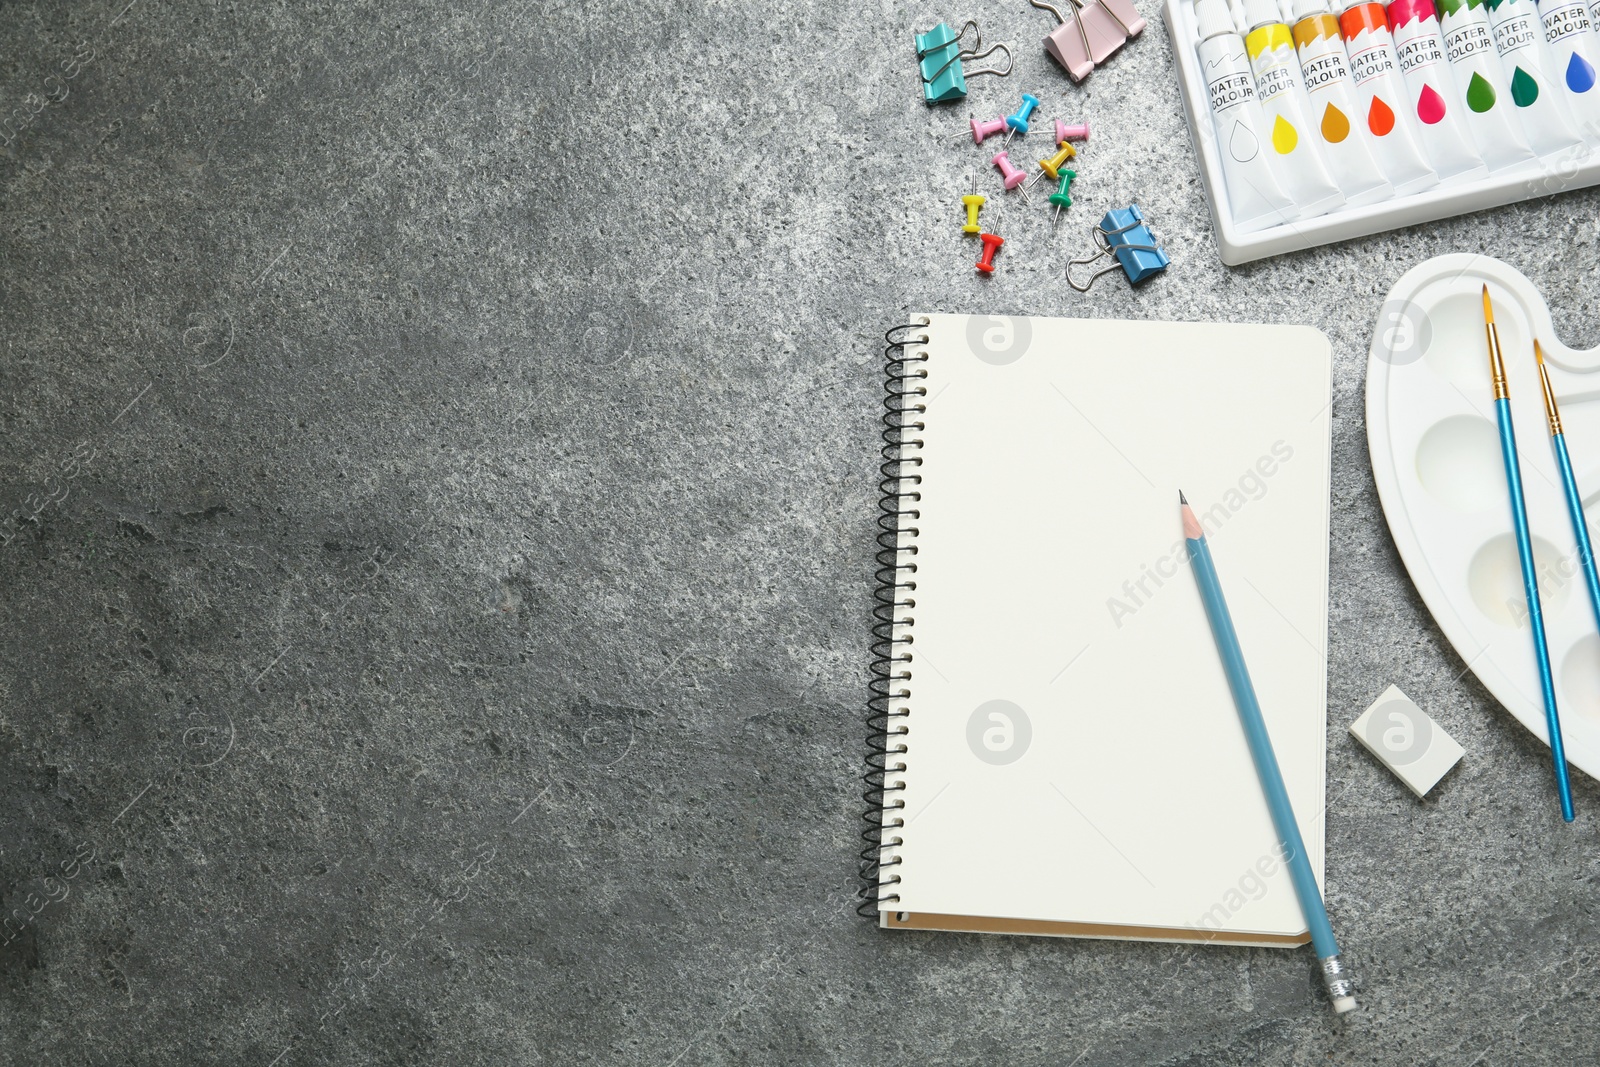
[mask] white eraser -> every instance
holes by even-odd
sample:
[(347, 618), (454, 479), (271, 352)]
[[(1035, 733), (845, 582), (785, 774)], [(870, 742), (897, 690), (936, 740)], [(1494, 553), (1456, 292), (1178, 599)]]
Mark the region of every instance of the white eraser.
[(1396, 686), (1392, 685), (1349, 727), (1355, 739), (1380, 760), (1419, 797), (1423, 797), (1463, 756), (1465, 750)]

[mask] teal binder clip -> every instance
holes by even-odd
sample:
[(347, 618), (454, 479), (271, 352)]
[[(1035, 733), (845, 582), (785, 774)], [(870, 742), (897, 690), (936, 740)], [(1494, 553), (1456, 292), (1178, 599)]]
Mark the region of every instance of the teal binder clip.
[[(963, 99), (967, 94), (966, 78), (987, 74), (1006, 76), (1011, 70), (1011, 54), (1007, 46), (999, 43), (982, 52), (981, 34), (975, 21), (967, 20), (958, 34), (942, 22), (926, 32), (913, 33), (925, 101), (929, 105)], [(985, 58), (997, 51), (1004, 51), (1007, 65), (1003, 70), (990, 68), (967, 71), (962, 66), (968, 60)], [(962, 40), (970, 29), (975, 39), (970, 48), (963, 48)]]

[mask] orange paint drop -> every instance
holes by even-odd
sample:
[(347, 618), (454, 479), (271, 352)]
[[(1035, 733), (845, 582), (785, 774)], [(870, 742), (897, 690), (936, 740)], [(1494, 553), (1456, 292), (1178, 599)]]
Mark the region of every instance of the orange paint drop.
[(1368, 125), (1373, 134), (1380, 137), (1387, 135), (1395, 126), (1395, 115), (1391, 108), (1379, 97), (1374, 94), (1368, 116)]
[(1324, 138), (1328, 143), (1335, 144), (1342, 142), (1348, 135), (1350, 131), (1350, 125), (1346, 115), (1330, 102), (1326, 108), (1319, 128)]

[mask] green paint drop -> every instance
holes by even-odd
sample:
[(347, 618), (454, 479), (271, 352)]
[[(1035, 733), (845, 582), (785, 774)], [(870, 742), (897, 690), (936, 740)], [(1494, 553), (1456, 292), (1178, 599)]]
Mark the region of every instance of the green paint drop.
[(1466, 94), (1466, 100), (1471, 110), (1476, 113), (1485, 113), (1492, 109), (1496, 101), (1497, 97), (1493, 86), (1478, 73), (1473, 73)]
[(1518, 107), (1528, 107), (1536, 101), (1539, 95), (1539, 87), (1537, 81), (1522, 68), (1518, 66), (1515, 71), (1511, 83), (1512, 98)]

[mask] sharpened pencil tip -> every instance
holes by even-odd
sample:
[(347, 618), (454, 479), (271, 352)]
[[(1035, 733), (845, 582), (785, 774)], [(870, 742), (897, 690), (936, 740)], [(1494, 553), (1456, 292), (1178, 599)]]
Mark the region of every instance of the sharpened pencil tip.
[(1482, 296), (1485, 320), (1486, 324), (1490, 325), (1494, 324), (1494, 317), (1487, 283), (1482, 286)]
[(1204, 535), (1203, 527), (1196, 517), (1184, 494), (1180, 490), (1180, 514), (1185, 538), (1191, 540), (1201, 539)]

